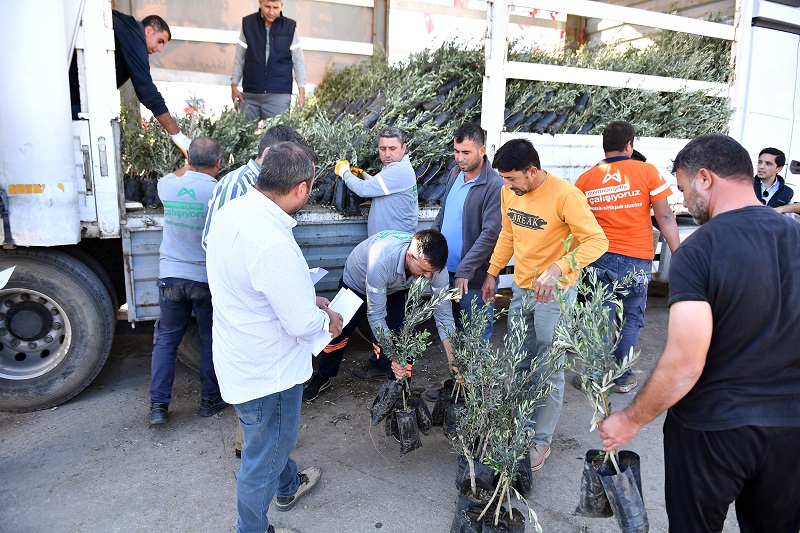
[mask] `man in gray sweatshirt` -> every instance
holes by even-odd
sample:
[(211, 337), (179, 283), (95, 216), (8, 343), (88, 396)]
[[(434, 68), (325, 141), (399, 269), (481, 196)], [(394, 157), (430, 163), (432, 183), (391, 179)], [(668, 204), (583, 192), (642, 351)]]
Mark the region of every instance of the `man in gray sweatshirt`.
[(160, 315), (155, 326), (151, 373), (149, 425), (165, 424), (174, 380), (177, 350), (187, 329), (193, 311), (196, 317), (201, 346), (201, 398), (199, 415), (208, 417), (228, 406), (221, 398), (212, 358), (212, 304), (206, 269), (206, 255), (202, 245), (202, 236), (210, 198), (214, 189), (221, 162), (221, 148), (217, 142), (206, 136), (192, 141), (189, 147), (187, 168), (162, 177), (158, 183), (158, 192), (164, 206), (164, 226), (160, 254), (158, 287)]
[(344, 159), (336, 162), (335, 173), (344, 180), (347, 187), (357, 195), (364, 198), (372, 198), (368, 219), (368, 236), (387, 230), (402, 231), (412, 233), (416, 232), (418, 220), (418, 205), (416, 176), (406, 152), (407, 147), (403, 140), (403, 133), (398, 128), (388, 127), (380, 132), (378, 142), (379, 156), (384, 166), (380, 172), (374, 176), (364, 173), (362, 180), (351, 172), (350, 163)]

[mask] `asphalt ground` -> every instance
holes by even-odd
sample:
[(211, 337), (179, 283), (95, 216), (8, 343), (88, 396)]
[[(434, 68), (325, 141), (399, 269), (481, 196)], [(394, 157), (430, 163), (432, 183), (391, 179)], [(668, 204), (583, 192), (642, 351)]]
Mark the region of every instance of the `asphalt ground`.
[[(147, 424), (152, 328), (120, 328), (109, 361), (97, 379), (79, 395), (57, 408), (25, 414), (0, 413), (0, 533), (165, 532), (234, 532), (236, 519), (235, 483), (239, 461), (234, 454), (235, 412), (231, 407), (210, 418), (199, 418), (199, 381), (195, 372), (178, 364), (169, 421), (164, 427), (150, 428)], [(368, 411), (380, 383), (358, 383), (348, 372), (368, 357), (371, 346), (354, 336), (337, 379), (313, 404), (304, 404), (297, 447), (293, 455), (300, 468), (317, 464), (324, 470), (320, 485), (288, 513), (271, 509), (269, 516), (273, 525), (293, 527), (302, 532), (448, 532), (454, 515), (456, 456), (440, 427), (422, 437), (423, 447), (402, 457), (393, 437), (383, 437), (382, 426), (370, 427)], [(568, 373), (564, 404), (551, 455), (534, 477), (533, 493), (529, 500), (545, 532), (619, 532), (615, 518), (592, 519), (576, 516), (584, 453), (599, 446), (599, 436), (588, 431), (592, 408), (580, 392), (570, 387)], [(651, 532), (668, 531), (663, 492), (662, 414), (625, 447), (640, 454), (643, 490)], [(642, 354), (636, 368), (640, 385), (653, 368), (666, 340), (667, 310), (665, 297), (651, 295), (640, 342)], [(428, 349), (415, 367), (415, 387), (437, 388), (447, 373), (439, 343)], [(633, 396), (613, 394), (613, 408), (625, 406)], [(500, 343), (507, 326), (503, 320), (496, 325), (494, 341)], [(738, 531), (732, 510), (724, 532)]]

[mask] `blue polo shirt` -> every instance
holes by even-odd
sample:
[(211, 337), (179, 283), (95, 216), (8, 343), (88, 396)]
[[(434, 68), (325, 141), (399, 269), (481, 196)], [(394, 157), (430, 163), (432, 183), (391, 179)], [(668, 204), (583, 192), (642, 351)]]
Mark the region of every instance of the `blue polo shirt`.
[(442, 221), (441, 231), (448, 243), (448, 259), (446, 265), (449, 272), (455, 272), (462, 258), (463, 237), (463, 215), (465, 200), (468, 192), (477, 180), (477, 176), (465, 183), (463, 170), (457, 176), (446, 198), (444, 215)]

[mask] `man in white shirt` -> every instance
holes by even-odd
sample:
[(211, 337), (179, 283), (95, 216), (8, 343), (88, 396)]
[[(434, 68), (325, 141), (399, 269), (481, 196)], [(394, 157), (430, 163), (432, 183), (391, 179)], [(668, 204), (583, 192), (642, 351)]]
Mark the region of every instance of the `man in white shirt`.
[(256, 186), (236, 201), (236, 208), (224, 207), (216, 215), (208, 236), (207, 269), (214, 307), (213, 352), (222, 397), (235, 407), (244, 431), (244, 444), (237, 482), (238, 533), (256, 533), (290, 531), (271, 526), (266, 515), (273, 496), (277, 494), (277, 510), (290, 510), (301, 497), (313, 489), (321, 478), (321, 468), (312, 467), (300, 472), (290, 455), (295, 446), (299, 425), (303, 384), (312, 374), (311, 345), (328, 332), (335, 337), (342, 331), (342, 317), (328, 308), (328, 300), (316, 297), (306, 262), (292, 234), (296, 222), (291, 216), (307, 203), (313, 183), (314, 155), (306, 146), (288, 142), (275, 144), (267, 153)]

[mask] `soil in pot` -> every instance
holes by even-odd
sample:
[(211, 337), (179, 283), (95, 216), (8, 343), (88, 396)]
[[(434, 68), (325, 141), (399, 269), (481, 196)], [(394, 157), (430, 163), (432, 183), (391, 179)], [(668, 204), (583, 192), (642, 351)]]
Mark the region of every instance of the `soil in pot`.
[(483, 533), (482, 521), (478, 520), (482, 509), (478, 508), (473, 510), (457, 511), (450, 528), (450, 533)]
[(507, 512), (505, 507), (501, 507), (499, 519), (495, 526), (495, 518), (494, 513), (484, 515), (482, 533), (525, 533), (525, 518), (523, 514), (516, 509), (512, 509), (510, 514)]

